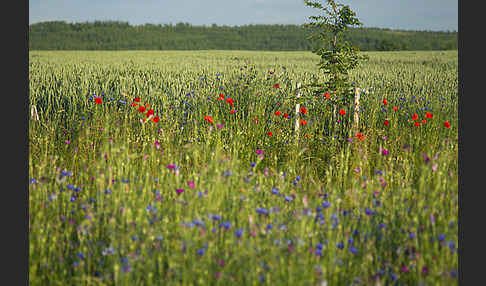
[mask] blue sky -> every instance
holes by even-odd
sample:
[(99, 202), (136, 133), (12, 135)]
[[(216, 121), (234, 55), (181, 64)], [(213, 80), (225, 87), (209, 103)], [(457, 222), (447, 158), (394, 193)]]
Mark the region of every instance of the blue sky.
[[(175, 24), (179, 22), (185, 22), (195, 25), (209, 25), (213, 24), (230, 26), (254, 24), (302, 24), (308, 22), (308, 17), (317, 14), (320, 10), (304, 6), (304, 0), (157, 0), (29, 0), (29, 24), (46, 21), (82, 22), (100, 20), (114, 20), (128, 22), (133, 25), (139, 25), (147, 23), (158, 24)], [(349, 5), (366, 27), (372, 27), (413, 30), (458, 31), (458, 0), (338, 0), (337, 2)]]

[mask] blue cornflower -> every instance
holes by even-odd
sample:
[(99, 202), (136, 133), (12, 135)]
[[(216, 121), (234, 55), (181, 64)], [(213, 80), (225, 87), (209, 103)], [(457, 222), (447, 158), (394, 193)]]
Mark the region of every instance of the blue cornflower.
[(358, 249), (354, 247), (351, 247), (350, 250), (353, 254), (357, 254), (358, 253)]
[(318, 212), (322, 211), (322, 208), (318, 206), (317, 208), (316, 206), (316, 212)]
[(301, 179), (301, 177), (300, 176), (296, 176), (296, 181), (300, 181)]
[(251, 167), (255, 167), (256, 165), (256, 163), (252, 162), (250, 164)]
[(84, 254), (82, 253), (78, 253), (77, 257), (78, 255), (78, 259), (79, 258), (84, 260), (86, 258)]
[(128, 183), (129, 181), (129, 179), (122, 179), (120, 180), (124, 183)]
[(268, 230), (273, 228), (272, 224), (267, 224), (266, 229)]
[(457, 275), (457, 271), (456, 270), (452, 270), (450, 273), (451, 277), (455, 278)]
[(62, 176), (72, 176), (72, 172), (63, 170), (62, 173), (61, 171)]
[(445, 239), (445, 235), (443, 234), (439, 234), (438, 237), (439, 242), (441, 242)]
[(349, 239), (348, 237), (348, 244), (351, 245), (352, 245), (353, 241), (354, 240), (350, 237)]
[(227, 229), (231, 228), (231, 222), (226, 221), (221, 223), (220, 224), (219, 226), (221, 227), (225, 227), (223, 228)]
[(109, 189), (107, 189), (103, 192), (106, 194), (110, 194), (113, 192)]
[(69, 184), (67, 185), (67, 189), (72, 190), (74, 190), (75, 187), (73, 186), (75, 185)]
[(410, 233), (409, 235), (409, 239), (411, 239), (415, 238), (415, 233)]
[(268, 210), (265, 208), (256, 208), (256, 211), (259, 213), (263, 214), (268, 215)]
[(222, 217), (219, 215), (212, 215), (212, 217), (211, 217), (214, 221), (221, 220)]
[(365, 211), (366, 215), (370, 216), (371, 215), (375, 214), (375, 211), (372, 210), (368, 208), (366, 208)]
[(292, 199), (292, 197), (286, 195), (285, 197), (285, 201), (288, 202), (290, 202)]
[(241, 229), (239, 229), (235, 231), (235, 236), (236, 234), (237, 238), (241, 238), (242, 234), (243, 234), (244, 230), (242, 227)]
[(455, 248), (455, 242), (451, 241), (450, 241), (448, 245), (451, 250), (454, 250)]
[(329, 208), (331, 204), (329, 202), (325, 201), (322, 203), (322, 206), (325, 208)]
[(205, 249), (203, 248), (201, 248), (197, 250), (197, 254), (201, 256), (204, 255), (205, 251)]
[(275, 188), (272, 188), (272, 192), (271, 190), (272, 194), (277, 195), (279, 195), (279, 190)]
[(338, 244), (337, 242), (337, 248), (342, 249), (344, 248), (344, 243), (343, 242), (339, 242)]
[(127, 102), (122, 100), (117, 101), (122, 104), (127, 104)]

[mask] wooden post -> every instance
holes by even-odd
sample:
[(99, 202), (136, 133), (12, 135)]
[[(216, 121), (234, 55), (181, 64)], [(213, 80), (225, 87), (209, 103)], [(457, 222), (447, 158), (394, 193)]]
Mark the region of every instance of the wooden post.
[(360, 88), (356, 88), (355, 86), (354, 91), (355, 96), (354, 107), (354, 121), (353, 125), (356, 129), (358, 127), (359, 121), (359, 116), (360, 98)]
[(31, 110), (31, 117), (35, 119), (33, 120), (39, 121), (39, 118), (36, 107), (35, 105), (32, 105)]
[[(299, 119), (300, 103), (298, 103), (296, 104), (295, 113), (295, 134), (296, 138), (298, 137), (299, 123)], [(297, 83), (296, 97), (298, 101), (299, 96), (300, 98), (300, 93), (301, 83), (299, 83), (301, 82)]]

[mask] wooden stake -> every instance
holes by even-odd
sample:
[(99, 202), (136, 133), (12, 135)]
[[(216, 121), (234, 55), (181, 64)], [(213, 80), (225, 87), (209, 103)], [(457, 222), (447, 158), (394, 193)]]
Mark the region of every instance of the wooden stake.
[[(296, 138), (298, 137), (299, 123), (299, 117), (300, 103), (298, 103), (296, 104), (295, 113), (296, 117), (295, 122), (295, 134)], [(297, 99), (300, 97), (300, 93), (301, 83), (299, 83), (301, 82), (297, 83), (296, 97)]]
[(359, 116), (360, 98), (360, 88), (356, 88), (355, 86), (354, 91), (355, 96), (354, 107), (354, 122), (353, 126), (356, 128), (358, 127), (359, 121)]
[(39, 121), (39, 118), (36, 107), (35, 105), (32, 105), (31, 110), (31, 117), (35, 119), (33, 120)]

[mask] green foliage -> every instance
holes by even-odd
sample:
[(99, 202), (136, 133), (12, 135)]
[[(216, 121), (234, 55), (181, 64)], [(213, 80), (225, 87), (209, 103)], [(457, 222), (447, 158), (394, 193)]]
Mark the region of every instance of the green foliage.
[[(36, 50), (242, 50), (309, 51), (318, 47), (318, 43), (312, 43), (306, 39), (312, 34), (312, 29), (306, 29), (298, 25), (252, 25), (229, 27), (231, 26), (193, 26), (187, 23), (159, 25), (150, 24), (131, 26), (127, 22), (107, 21), (102, 21), (78, 23), (55, 22), (36, 23), (29, 26), (29, 50)], [(457, 50), (457, 32), (405, 31), (399, 31), (375, 28), (349, 28), (344, 34), (344, 40), (351, 43), (362, 51), (387, 50)], [(390, 45), (384, 43), (395, 43)]]
[(317, 28), (318, 32), (309, 37), (311, 39), (316, 39), (320, 40), (321, 46), (313, 51), (322, 58), (317, 66), (328, 76), (328, 80), (324, 83), (316, 82), (311, 85), (317, 88), (316, 93), (329, 92), (333, 95), (333, 99), (339, 98), (343, 99), (344, 103), (354, 96), (352, 86), (349, 80), (349, 71), (358, 66), (360, 60), (366, 59), (366, 57), (358, 54), (358, 49), (347, 41), (343, 41), (344, 32), (350, 27), (363, 25), (356, 17), (356, 14), (351, 10), (349, 6), (337, 3), (333, 0), (327, 0), (325, 7), (317, 1), (305, 0), (306, 5), (323, 11), (323, 15), (309, 17), (313, 22), (304, 25), (304, 27), (313, 28)]

